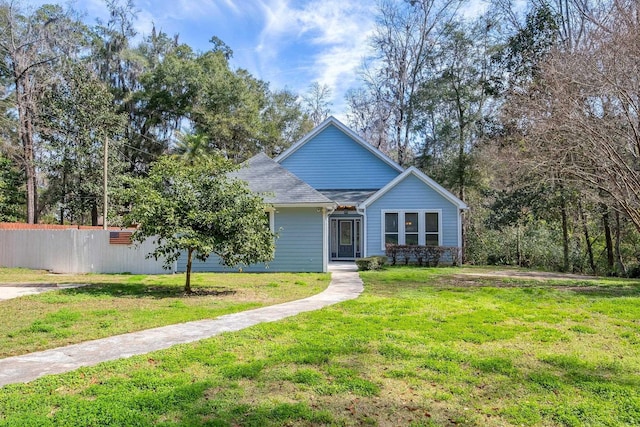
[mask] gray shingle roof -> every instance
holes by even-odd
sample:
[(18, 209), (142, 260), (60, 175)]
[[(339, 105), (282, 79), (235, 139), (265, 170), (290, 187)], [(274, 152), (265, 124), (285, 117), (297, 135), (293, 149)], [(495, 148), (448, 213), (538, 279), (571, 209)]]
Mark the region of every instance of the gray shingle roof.
[(275, 204), (298, 204), (321, 205), (332, 204), (333, 202), (263, 153), (259, 153), (242, 164), (240, 169), (229, 175), (236, 177), (247, 182), (249, 187), (253, 192), (260, 193), (264, 193), (264, 199), (266, 203)]

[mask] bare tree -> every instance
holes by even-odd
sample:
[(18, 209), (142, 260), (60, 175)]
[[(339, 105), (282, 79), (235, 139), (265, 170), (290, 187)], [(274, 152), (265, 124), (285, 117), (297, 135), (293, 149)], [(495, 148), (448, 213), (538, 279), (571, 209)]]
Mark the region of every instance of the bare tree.
[(362, 137), (375, 147), (386, 153), (389, 153), (389, 137), (388, 126), (391, 115), (388, 106), (381, 95), (381, 86), (368, 84), (366, 88), (351, 89), (346, 95), (346, 98), (348, 110), (347, 115), (347, 120), (350, 126), (356, 130)]
[(319, 125), (322, 122), (331, 114), (331, 107), (332, 103), (330, 101), (332, 94), (332, 90), (328, 85), (315, 82), (309, 86), (308, 92), (303, 97), (303, 108), (306, 113), (315, 126)]
[(547, 10), (551, 12), (557, 25), (555, 29), (558, 44), (568, 51), (580, 46), (591, 29), (600, 25), (610, 10), (610, 2), (599, 0), (528, 0), (523, 8), (521, 3), (510, 0), (491, 0), (491, 14), (496, 18), (504, 23), (505, 29), (514, 32), (522, 31), (527, 26), (527, 16), (532, 16), (532, 12), (538, 10)]
[(377, 120), (383, 116), (387, 116), (388, 135), (390, 144), (389, 150), (395, 157), (399, 164), (406, 165), (412, 160), (411, 145), (413, 139), (414, 107), (415, 95), (425, 74), (429, 72), (432, 58), (431, 51), (438, 42), (441, 30), (452, 19), (460, 4), (460, 0), (420, 0), (399, 2), (387, 0), (381, 3), (378, 20), (371, 42), (376, 54), (365, 63), (365, 69), (371, 70), (364, 74), (365, 85), (371, 93), (370, 99), (378, 105), (372, 111), (383, 114), (373, 118)]
[(639, 9), (636, 2), (614, 1), (612, 11), (604, 15), (590, 29), (581, 45), (572, 50), (556, 49), (542, 66), (539, 82), (526, 93), (512, 99), (512, 117), (517, 117), (526, 139), (530, 144), (527, 148), (533, 167), (557, 171), (557, 175), (580, 186), (597, 190), (593, 192), (604, 202), (615, 201), (613, 208), (622, 211), (640, 232), (640, 77), (637, 72), (637, 65), (640, 61), (640, 46), (637, 42), (637, 36), (640, 32)]

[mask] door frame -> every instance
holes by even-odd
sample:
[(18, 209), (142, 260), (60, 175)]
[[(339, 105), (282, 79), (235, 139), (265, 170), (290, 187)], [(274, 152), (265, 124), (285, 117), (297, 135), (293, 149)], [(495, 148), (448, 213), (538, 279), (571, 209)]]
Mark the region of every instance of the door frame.
[[(354, 260), (362, 256), (362, 249), (363, 241), (362, 237), (363, 227), (363, 217), (345, 217), (335, 216), (330, 218), (329, 225), (329, 260), (331, 261)], [(348, 257), (340, 257), (339, 249), (340, 229), (340, 222), (351, 222), (351, 237), (353, 249), (353, 254)]]

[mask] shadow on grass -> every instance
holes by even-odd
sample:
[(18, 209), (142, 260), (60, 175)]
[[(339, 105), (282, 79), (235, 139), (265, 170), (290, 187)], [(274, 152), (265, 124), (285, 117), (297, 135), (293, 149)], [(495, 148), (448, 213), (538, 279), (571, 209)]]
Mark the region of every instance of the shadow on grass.
[(222, 296), (233, 295), (237, 291), (222, 287), (209, 287), (205, 288), (193, 287), (191, 293), (185, 293), (183, 285), (161, 285), (163, 286), (134, 283), (136, 284), (91, 284), (81, 287), (61, 290), (60, 292), (65, 295), (82, 295), (98, 297), (103, 296), (133, 298), (151, 298), (155, 299), (185, 297), (216, 296)]
[[(313, 408), (306, 403), (281, 402), (264, 400), (254, 404), (240, 403), (237, 387), (223, 388), (213, 388), (209, 380), (190, 383), (169, 380), (148, 388), (131, 380), (119, 380), (114, 388), (114, 380), (91, 386), (79, 394), (63, 395), (55, 393), (56, 397), (37, 402), (22, 398), (21, 404), (12, 405), (14, 410), (4, 411), (3, 421), (11, 425), (99, 425), (106, 426), (151, 425), (160, 422), (164, 425), (189, 426), (275, 426), (301, 422), (307, 425), (327, 425), (333, 421), (333, 416), (327, 411)], [(21, 385), (12, 392), (8, 391), (7, 395), (21, 396)], [(0, 403), (0, 410), (5, 409)], [(17, 410), (20, 405), (24, 410)]]

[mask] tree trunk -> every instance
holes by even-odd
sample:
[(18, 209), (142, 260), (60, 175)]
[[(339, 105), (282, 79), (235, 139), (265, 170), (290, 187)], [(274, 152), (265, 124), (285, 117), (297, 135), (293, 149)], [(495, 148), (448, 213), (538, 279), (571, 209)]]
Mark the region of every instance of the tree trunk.
[(465, 212), (461, 210), (460, 216), (461, 214), (461, 236), (460, 259), (460, 265), (466, 264), (466, 244), (467, 226), (467, 222)]
[(596, 275), (596, 269), (593, 252), (593, 247), (592, 242), (589, 235), (588, 226), (585, 212), (580, 201), (578, 201), (578, 206), (584, 234), (588, 257), (589, 261), (589, 265), (593, 274)]
[(97, 226), (98, 224), (98, 208), (96, 200), (94, 200), (92, 204), (91, 213), (91, 225), (93, 226)]
[(616, 226), (615, 233), (615, 252), (617, 268), (618, 272), (625, 277), (627, 274), (626, 267), (624, 264), (620, 248), (621, 240), (621, 230), (620, 215), (617, 210), (615, 213)]
[(516, 253), (517, 263), (518, 267), (522, 267), (522, 256), (521, 252), (520, 235), (520, 225), (519, 222), (516, 228)]
[(186, 278), (184, 290), (185, 293), (189, 294), (192, 292), (191, 285), (191, 278), (192, 260), (193, 248), (189, 248), (187, 254), (187, 255)]
[(570, 269), (569, 252), (568, 218), (567, 220), (566, 200), (563, 195), (561, 198), (561, 217), (562, 223), (563, 245), (563, 271), (567, 273)]
[(31, 130), (31, 124), (27, 122), (28, 132), (23, 137), (23, 142), (25, 161), (26, 182), (27, 194), (27, 223), (31, 224), (35, 224), (38, 222), (37, 207), (37, 178), (34, 157), (33, 140)]
[(64, 211), (66, 204), (66, 195), (67, 187), (66, 183), (67, 179), (66, 166), (63, 168), (62, 187), (62, 197), (60, 209), (60, 215), (59, 222), (62, 226), (64, 223)]
[(22, 79), (15, 81), (19, 123), (18, 127), (19, 137), (23, 147), (23, 158), (26, 178), (27, 206), (27, 215), (26, 219), (27, 223), (32, 224), (37, 223), (37, 193), (36, 170), (34, 160), (34, 156), (32, 118), (29, 106), (29, 102), (26, 84)]
[(608, 269), (607, 273), (610, 274), (614, 271), (614, 258), (613, 245), (610, 224), (609, 214), (609, 210), (607, 206), (603, 204), (602, 207), (603, 210), (602, 217), (603, 224), (605, 236), (605, 240), (607, 255), (607, 265)]
[(403, 106), (399, 106), (399, 116), (396, 120), (396, 136), (397, 152), (397, 156), (398, 164), (403, 167), (405, 162), (404, 155), (404, 150), (402, 144), (402, 132), (403, 120), (404, 116), (403, 115), (404, 111), (403, 110)]

